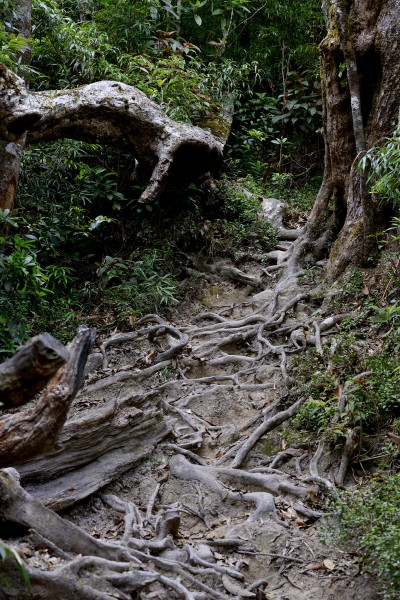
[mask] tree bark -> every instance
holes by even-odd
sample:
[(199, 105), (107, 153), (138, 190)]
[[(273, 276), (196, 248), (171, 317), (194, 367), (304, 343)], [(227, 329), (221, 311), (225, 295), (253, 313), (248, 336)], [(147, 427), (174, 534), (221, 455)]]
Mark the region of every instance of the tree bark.
[[(100, 400), (96, 384), (87, 386), (79, 395), (78, 405), (82, 406), (73, 417), (66, 421), (70, 406), (82, 384), (87, 357), (94, 342), (95, 330), (81, 327), (76, 337), (66, 348), (48, 334), (37, 335), (18, 353), (0, 366), (0, 396), (5, 408), (16, 407), (30, 400), (48, 383), (47, 387), (36, 402), (17, 413), (6, 414), (0, 420), (0, 467), (16, 465), (28, 491), (48, 506), (57, 510), (67, 507), (97, 491), (136, 464), (151, 452), (156, 445), (170, 433), (170, 428), (163, 415), (156, 391), (132, 393), (132, 383), (128, 384), (127, 393), (123, 393), (124, 383), (118, 379), (115, 386), (112, 378), (108, 386), (111, 399), (104, 403)], [(181, 340), (162, 354), (170, 354), (182, 345)]]
[(31, 400), (48, 382), (69, 358), (69, 351), (47, 332), (31, 339), (24, 348), (11, 358), (0, 365), (0, 400), (3, 408), (17, 407)]
[(221, 162), (224, 140), (218, 139), (208, 130), (175, 122), (168, 118), (158, 105), (148, 99), (146, 95), (132, 86), (112, 81), (102, 81), (71, 90), (29, 93), (22, 79), (0, 64), (0, 138), (10, 144), (16, 144), (26, 132), (28, 144), (48, 141), (66, 137), (96, 143), (122, 146), (131, 151), (138, 160), (140, 168), (149, 178), (149, 183), (139, 199), (143, 202), (153, 201), (163, 192), (168, 182), (180, 179), (181, 184), (194, 180), (209, 171), (215, 170)]
[(16, 414), (9, 414), (0, 419), (0, 466), (8, 466), (12, 464), (19, 463), (39, 453), (52, 448), (55, 441), (65, 422), (71, 404), (82, 384), (86, 361), (93, 344), (95, 336), (95, 330), (81, 327), (78, 334), (68, 347), (69, 359), (67, 363), (52, 380), (36, 404)]
[(157, 392), (128, 394), (118, 399), (122, 388), (119, 384), (111, 394), (111, 399), (99, 407), (99, 393), (83, 390), (79, 395), (79, 401), (89, 407), (67, 420), (55, 443), (53, 448), (36, 453), (34, 458), (26, 460), (22, 466), (16, 466), (26, 490), (48, 507), (58, 511), (72, 505), (97, 491), (133, 467), (150, 454), (156, 445), (170, 433), (170, 429), (162, 412)]
[(324, 178), (305, 232), (294, 244), (294, 254), (298, 260), (310, 253), (314, 259), (322, 258), (330, 248), (327, 270), (328, 277), (335, 279), (350, 265), (364, 266), (375, 255), (374, 234), (386, 225), (387, 214), (366, 189), (365, 176), (358, 170), (358, 163), (365, 151), (381, 143), (394, 132), (399, 115), (400, 97), (400, 63), (398, 59), (400, 32), (400, 5), (394, 0), (367, 0), (344, 2), (340, 0), (330, 0), (327, 14), (329, 14), (328, 32), (320, 47), (324, 118), (325, 158)]
[[(14, 205), (23, 149), (26, 141), (26, 136), (24, 132), (19, 138), (10, 143), (0, 138), (0, 209), (4, 210), (7, 209), (11, 211)], [(15, 3), (15, 12), (14, 27), (24, 38), (28, 40), (31, 32), (31, 0), (17, 0)], [(20, 59), (21, 63), (26, 65), (30, 64), (31, 56), (31, 50), (28, 44)]]

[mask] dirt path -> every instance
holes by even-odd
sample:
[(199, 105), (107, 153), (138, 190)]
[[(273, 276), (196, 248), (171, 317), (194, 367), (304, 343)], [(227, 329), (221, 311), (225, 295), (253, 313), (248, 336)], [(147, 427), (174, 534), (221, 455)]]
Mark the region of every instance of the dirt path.
[[(326, 494), (333, 484), (330, 475), (333, 466), (322, 445), (296, 444), (286, 448), (281, 429), (305, 399), (288, 400), (287, 389), (291, 356), (301, 350), (305, 342), (321, 347), (321, 335), (330, 335), (336, 318), (322, 318), (308, 288), (286, 282), (285, 289), (276, 285), (278, 279), (256, 263), (242, 264), (244, 274), (260, 282), (265, 291), (254, 295), (254, 286), (218, 280), (198, 283), (197, 299), (182, 303), (168, 322), (152, 314), (138, 322), (135, 332), (106, 340), (83, 389), (75, 401), (74, 415), (113, 399), (151, 397), (167, 425), (166, 432), (140, 463), (95, 495), (67, 511), (64, 516), (98, 540), (129, 548), (129, 558), (159, 577), (149, 583), (124, 584), (120, 569), (108, 561), (102, 575), (107, 584), (98, 596), (90, 594), (98, 585), (83, 567), (80, 574), (92, 591), (78, 598), (175, 598), (212, 599), (245, 598), (287, 600), (378, 599), (373, 585), (346, 554), (322, 544), (318, 537)], [(45, 552), (34, 549), (28, 559), (30, 567), (62, 569), (69, 560), (46, 547)], [(104, 576), (106, 566), (114, 575)]]
[[(247, 454), (238, 454), (251, 435), (279, 412), (281, 399), (285, 397), (285, 364), (290, 352), (290, 329), (300, 330), (298, 325), (310, 320), (316, 307), (303, 297), (284, 313), (279, 311), (292, 299), (308, 293), (306, 289), (288, 289), (273, 311), (273, 279), (266, 276), (270, 289), (255, 296), (248, 296), (249, 289), (225, 281), (204, 286), (198, 301), (180, 306), (174, 317), (174, 326), (181, 332), (190, 332), (190, 345), (169, 365), (140, 387), (161, 389), (162, 400), (172, 433), (140, 467), (128, 472), (105, 492), (116, 495), (125, 502), (135, 502), (144, 519), (149, 501), (154, 501), (152, 513), (157, 514), (171, 509), (179, 511), (180, 523), (174, 542), (175, 548), (163, 551), (162, 556), (181, 559), (188, 544), (196, 555), (220, 568), (220, 574), (206, 576), (212, 588), (230, 597), (229, 592), (246, 598), (245, 589), (250, 590), (258, 598), (267, 597), (282, 599), (376, 598), (374, 591), (349, 558), (318, 541), (319, 520), (305, 515), (301, 506), (310, 506), (309, 496), (323, 499), (324, 487), (304, 482), (315, 448), (287, 448), (281, 463), (273, 456), (284, 450), (280, 430), (261, 435)], [(82, 525), (101, 536), (105, 534), (112, 539), (121, 527), (121, 515), (98, 499), (92, 501), (97, 511), (93, 514), (90, 507), (75, 509), (71, 515)], [(115, 346), (109, 353), (110, 363), (115, 366), (128, 362), (136, 346)], [(245, 265), (245, 273), (260, 278), (260, 269), (254, 263)], [(229, 567), (244, 576), (243, 580), (222, 573)], [(287, 494), (280, 481), (296, 487), (295, 495)], [(152, 537), (152, 526), (148, 523), (143, 536)], [(265, 481), (250, 480), (254, 473), (260, 473)], [(281, 334), (271, 335), (283, 326), (289, 328)], [(237, 474), (228, 471), (232, 465), (240, 469)], [(295, 472), (301, 458), (301, 476)], [(128, 385), (129, 391), (137, 391), (136, 386)]]

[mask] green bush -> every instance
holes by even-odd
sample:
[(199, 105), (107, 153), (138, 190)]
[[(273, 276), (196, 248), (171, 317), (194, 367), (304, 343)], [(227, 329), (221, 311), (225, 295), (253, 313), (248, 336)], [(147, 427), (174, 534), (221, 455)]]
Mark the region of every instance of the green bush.
[(97, 270), (97, 274), (100, 280), (100, 292), (105, 303), (117, 317), (117, 321), (122, 321), (132, 315), (148, 312), (154, 312), (176, 303), (177, 284), (172, 275), (165, 272), (166, 268), (165, 260), (161, 252), (154, 250), (142, 256), (138, 253), (133, 253), (130, 258), (125, 260), (117, 257), (105, 256)]
[(339, 543), (348, 550), (358, 552), (366, 569), (376, 578), (386, 600), (399, 598), (400, 590), (400, 476), (396, 474), (385, 478), (380, 477), (372, 480), (368, 485), (360, 488), (352, 488), (340, 494), (339, 498), (332, 502), (332, 506), (337, 522), (333, 535), (329, 536), (329, 529), (325, 532), (327, 537), (334, 543)]
[(335, 413), (335, 407), (331, 405), (326, 401), (310, 398), (301, 406), (298, 412), (292, 421), (292, 425), (295, 429), (316, 432), (325, 431), (329, 425)]
[(269, 221), (260, 219), (249, 223), (238, 221), (226, 221), (222, 222), (223, 242), (227, 251), (235, 254), (238, 252), (245, 252), (249, 250), (259, 253), (270, 251), (277, 245), (277, 236), (276, 229)]
[(386, 202), (397, 206), (400, 202), (400, 195), (398, 183), (400, 172), (400, 123), (391, 137), (386, 140), (385, 144), (379, 147), (375, 147), (368, 151), (360, 162), (360, 168), (367, 173), (370, 192), (378, 197), (381, 202)]

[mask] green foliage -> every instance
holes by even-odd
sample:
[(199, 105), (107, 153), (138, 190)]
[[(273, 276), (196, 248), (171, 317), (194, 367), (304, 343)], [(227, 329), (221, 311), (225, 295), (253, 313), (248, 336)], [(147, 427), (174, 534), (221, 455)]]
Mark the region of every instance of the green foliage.
[[(303, 164), (305, 148), (311, 144), (315, 149), (322, 123), (320, 83), (316, 72), (304, 73), (290, 72), (284, 84), (284, 92), (274, 97), (264, 92), (258, 92), (247, 94), (246, 102), (242, 101), (237, 108), (235, 116), (236, 122), (231, 141), (231, 153), (238, 156), (234, 164), (235, 170), (251, 171), (255, 175), (263, 177), (272, 172), (280, 174), (284, 171), (299, 171), (299, 165)], [(295, 156), (296, 163), (292, 162), (291, 155)]]
[(360, 169), (368, 173), (368, 183), (371, 193), (377, 196), (380, 201), (394, 205), (400, 204), (400, 193), (398, 184), (400, 173), (400, 123), (391, 137), (386, 140), (385, 144), (379, 147), (375, 147), (368, 151), (364, 157), (360, 161)]
[(264, 219), (260, 219), (251, 222), (235, 221), (230, 222), (226, 221), (222, 223), (223, 240), (223, 244), (228, 252), (235, 254), (239, 252), (245, 252), (250, 250), (256, 253), (264, 253), (273, 249), (276, 245), (278, 240), (276, 230), (270, 222)]
[[(133, 55), (121, 48), (121, 38), (113, 38), (113, 30), (109, 31), (109, 24), (114, 22), (114, 18), (107, 23), (103, 23), (103, 10), (99, 11), (100, 21), (86, 20), (76, 22), (61, 8), (56, 0), (35, 0), (34, 7), (35, 23), (32, 56), (33, 63), (43, 74), (40, 83), (40, 88), (75, 86), (101, 79), (113, 79), (138, 87), (151, 99), (158, 103), (172, 118), (186, 122), (199, 122), (220, 111), (218, 103), (226, 91), (220, 69), (212, 68), (206, 70), (202, 62), (195, 60), (188, 61), (186, 54), (175, 47), (167, 56), (153, 57), (144, 47), (140, 54)], [(227, 82), (231, 87), (233, 79), (238, 80), (241, 69), (233, 76)], [(134, 18), (135, 9), (133, 9), (129, 21)], [(111, 8), (108, 3), (105, 13)], [(136, 26), (132, 26), (133, 31), (137, 30)], [(128, 46), (134, 42), (130, 39)]]
[(369, 318), (372, 323), (392, 325), (399, 323), (400, 325), (400, 304), (399, 306), (395, 300), (393, 303), (382, 307), (371, 305), (376, 314)]
[(400, 593), (400, 476), (396, 474), (385, 478), (379, 477), (375, 478), (362, 488), (352, 488), (342, 493), (336, 500), (331, 503), (337, 522), (333, 535), (330, 533), (331, 540), (334, 544), (339, 543), (347, 549), (358, 552), (367, 570), (375, 577), (387, 600), (398, 598)]
[(13, 33), (7, 30), (4, 23), (0, 22), (0, 63), (4, 64), (11, 69), (19, 71), (18, 58), (28, 47), (28, 42), (19, 34)]
[(0, 353), (11, 353), (22, 343), (29, 332), (28, 315), (32, 315), (33, 311), (42, 310), (47, 304), (47, 299), (51, 292), (48, 286), (50, 278), (38, 260), (37, 240), (32, 236), (21, 235), (21, 233), (10, 233), (10, 229), (19, 229), (20, 224), (17, 218), (10, 216), (8, 209), (0, 212), (0, 222), (2, 226), (0, 238)]
[(240, 182), (229, 181), (225, 179), (222, 184), (222, 191), (225, 196), (224, 212), (227, 219), (237, 219), (250, 222), (256, 219), (260, 211), (260, 201), (255, 197), (254, 193), (250, 193)]
[(212, 222), (206, 221), (202, 227), (203, 236), (212, 252), (227, 252), (235, 255), (251, 251), (257, 253), (263, 253), (274, 248), (277, 243), (277, 232), (273, 225), (267, 220), (260, 216), (260, 202), (253, 192), (249, 191), (238, 182), (230, 182), (226, 180), (222, 183), (221, 190), (225, 198), (223, 210), (225, 219), (217, 219)]
[(171, 275), (165, 273), (165, 259), (159, 251), (154, 250), (142, 256), (138, 253), (132, 254), (130, 258), (125, 260), (115, 257), (105, 256), (97, 270), (103, 292), (104, 302), (112, 307), (114, 313), (118, 316), (118, 320), (124, 320), (131, 314), (137, 314), (143, 312), (156, 312), (163, 306), (170, 306), (176, 302), (177, 283)]
[(19, 554), (13, 547), (7, 545), (0, 541), (0, 559), (3, 560), (9, 558), (13, 559), (16, 563), (23, 579), (25, 585), (29, 590), (31, 583), (30, 585), (30, 580), (29, 575), (24, 563)]
[(292, 421), (292, 426), (296, 429), (314, 432), (318, 432), (325, 431), (329, 425), (335, 413), (334, 407), (326, 401), (310, 398), (303, 404)]
[[(361, 425), (363, 432), (376, 433), (400, 414), (400, 400), (398, 392), (400, 384), (400, 371), (396, 357), (391, 345), (375, 355), (369, 356), (366, 352), (366, 346), (351, 333), (344, 332), (332, 339), (330, 350), (325, 347), (323, 356), (318, 355), (315, 350), (308, 350), (306, 354), (293, 359), (293, 368), (296, 376), (297, 394), (305, 395), (307, 399), (291, 422), (295, 429), (307, 431), (319, 431), (335, 441), (346, 436), (349, 430)], [(345, 384), (346, 401), (343, 409), (338, 413), (338, 397)], [(361, 372), (369, 372), (368, 376), (358, 379), (355, 375)], [(340, 392), (339, 382), (343, 387)], [(312, 373), (310, 380), (310, 369)]]

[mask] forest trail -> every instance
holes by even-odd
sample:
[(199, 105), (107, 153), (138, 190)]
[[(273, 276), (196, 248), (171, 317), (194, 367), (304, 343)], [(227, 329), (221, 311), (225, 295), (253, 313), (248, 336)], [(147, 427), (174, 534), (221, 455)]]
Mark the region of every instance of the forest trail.
[[(112, 335), (91, 358), (89, 375), (72, 408), (72, 421), (81, 418), (86, 412), (113, 403), (118, 419), (130, 420), (132, 413), (155, 409), (165, 428), (141, 430), (142, 455), (134, 456), (136, 429), (132, 434), (132, 448), (125, 451), (135, 468), (121, 467), (125, 472), (95, 495), (66, 510), (64, 516), (99, 541), (125, 548), (141, 570), (162, 575), (147, 585), (136, 583), (133, 591), (110, 559), (101, 565), (81, 565), (79, 577), (97, 591), (98, 582), (93, 582), (93, 568), (104, 586), (98, 598), (173, 598), (212, 599), (246, 598), (288, 600), (378, 599), (372, 583), (350, 556), (320, 542), (318, 535), (327, 492), (332, 488), (341, 457), (332, 458), (321, 442), (288, 444), (282, 429), (306, 398), (291, 399), (288, 389), (296, 385), (290, 378), (291, 357), (303, 350), (305, 340), (320, 350), (323, 338), (334, 331), (338, 316), (323, 314), (321, 297), (308, 285), (293, 278), (282, 287), (279, 283), (279, 269), (269, 270), (251, 259), (240, 264), (240, 272), (248, 277), (249, 285), (232, 281), (232, 263), (208, 264), (207, 273), (192, 273), (191, 285), (196, 287), (196, 301), (192, 292), (167, 320), (151, 314), (137, 321), (132, 332)], [(64, 500), (80, 483), (85, 487), (85, 476), (100, 470), (105, 478), (114, 479), (124, 450), (115, 442), (118, 460), (110, 453), (60, 478), (58, 484), (30, 483), (25, 470), (26, 489), (45, 503), (56, 508), (69, 504)], [(68, 558), (48, 547), (27, 556), (29, 567), (50, 568), (58, 578), (68, 564)]]

